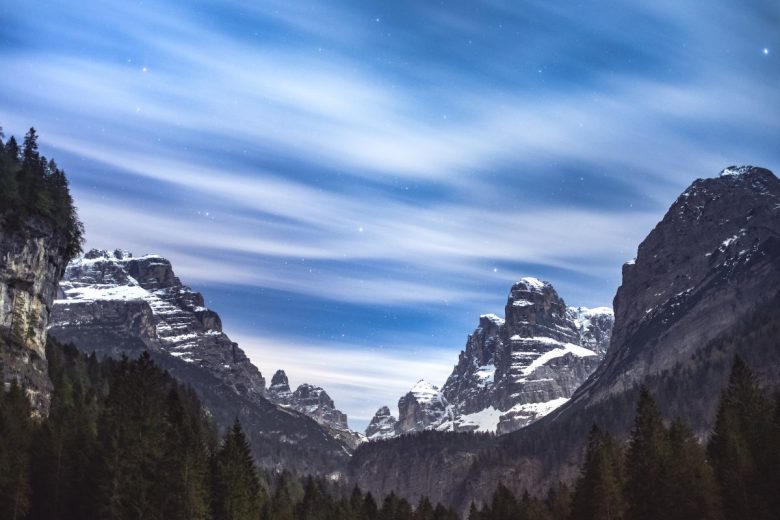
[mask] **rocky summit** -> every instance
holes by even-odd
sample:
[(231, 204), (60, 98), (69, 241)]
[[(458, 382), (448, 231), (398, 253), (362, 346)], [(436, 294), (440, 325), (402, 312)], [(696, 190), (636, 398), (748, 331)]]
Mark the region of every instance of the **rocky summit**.
[(365, 440), (364, 436), (351, 430), (348, 425), (347, 415), (335, 407), (335, 403), (323, 388), (306, 383), (299, 385), (295, 391), (291, 391), (286, 373), (282, 370), (278, 370), (272, 378), (267, 394), (267, 398), (276, 404), (299, 412), (311, 417), (321, 425), (327, 428), (330, 433), (340, 439), (353, 448)]
[(136, 257), (125, 251), (117, 250), (113, 252), (92, 250), (68, 264), (60, 286), (60, 294), (54, 303), (50, 333), (62, 342), (71, 342), (83, 349), (114, 357), (142, 350), (162, 351), (175, 358), (204, 369), (239, 394), (249, 397), (262, 396), (265, 391), (265, 380), (241, 349), (222, 330), (220, 316), (205, 307), (202, 295), (183, 285), (175, 274), (169, 261), (156, 255)]
[(399, 419), (393, 424), (387, 407), (380, 408), (365, 434), (371, 440), (422, 430), (487, 431), (503, 434), (522, 428), (562, 405), (597, 367), (607, 351), (613, 322), (613, 314), (610, 308), (568, 307), (550, 283), (527, 277), (512, 285), (505, 309), (505, 319), (489, 313), (481, 316), (477, 329), (470, 335), (455, 367), (441, 390), (423, 381), (418, 382), (398, 403)]
[(322, 473), (337, 470), (362, 437), (348, 429), (346, 415), (336, 409), (332, 399), (319, 387), (304, 384), (291, 394), (283, 371), (275, 376), (269, 389), (265, 388), (265, 380), (240, 347), (223, 332), (219, 315), (205, 307), (202, 295), (181, 283), (168, 260), (156, 255), (136, 257), (125, 251), (92, 250), (68, 265), (60, 285), (59, 294), (53, 305), (49, 333), (62, 342), (72, 343), (85, 352), (111, 357), (136, 356), (145, 351), (152, 353), (156, 362), (181, 381), (192, 386), (220, 425), (227, 426), (238, 416), (247, 427), (256, 457), (263, 465), (275, 467), (282, 464), (295, 469)]
[[(616, 322), (611, 346), (604, 363), (591, 380), (577, 392), (576, 399), (591, 405), (630, 389), (646, 377), (673, 369), (681, 363), (690, 364), (693, 356), (710, 342), (744, 321), (747, 315), (766, 306), (780, 289), (780, 181), (767, 169), (750, 166), (732, 166), (723, 170), (718, 177), (697, 180), (676, 199), (663, 218), (638, 247), (637, 257), (623, 265), (623, 280), (615, 297)], [(692, 425), (705, 435), (711, 425), (713, 409), (708, 405), (708, 412), (692, 419)], [(761, 372), (768, 373), (773, 365), (763, 360)], [(696, 364), (700, 369), (704, 364), (699, 359)]]

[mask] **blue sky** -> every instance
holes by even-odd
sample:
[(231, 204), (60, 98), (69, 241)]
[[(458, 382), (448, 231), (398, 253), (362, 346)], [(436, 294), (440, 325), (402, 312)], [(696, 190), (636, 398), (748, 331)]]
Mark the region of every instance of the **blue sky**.
[(182, 280), (199, 290), (267, 377), (283, 366), (294, 384), (306, 381), (324, 386), (360, 429), (380, 405), (391, 404), (420, 377), (442, 384), (481, 313), (502, 313), (508, 288), (515, 279), (529, 274), (551, 281), (570, 305), (609, 305), (620, 280), (620, 267), (676, 197), (694, 178), (712, 176), (730, 164), (755, 164), (780, 169), (780, 5), (775, 1), (451, 1), (336, 2), (288, 1), (4, 2), (0, 3), (0, 126), (19, 136), (32, 124), (40, 131), (42, 149), (67, 170), (87, 233), (87, 246), (161, 254), (171, 259)]

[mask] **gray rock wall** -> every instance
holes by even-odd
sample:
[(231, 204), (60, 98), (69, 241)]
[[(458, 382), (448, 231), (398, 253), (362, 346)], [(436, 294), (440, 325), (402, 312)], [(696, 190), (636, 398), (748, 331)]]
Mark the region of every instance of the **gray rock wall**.
[(62, 274), (66, 262), (64, 237), (55, 234), (51, 226), (33, 218), (24, 223), (20, 228), (11, 228), (4, 219), (0, 216), (0, 380), (5, 384), (15, 379), (25, 386), (37, 413), (47, 413), (51, 387), (45, 359), (46, 331), (52, 304), (57, 292), (57, 284)]

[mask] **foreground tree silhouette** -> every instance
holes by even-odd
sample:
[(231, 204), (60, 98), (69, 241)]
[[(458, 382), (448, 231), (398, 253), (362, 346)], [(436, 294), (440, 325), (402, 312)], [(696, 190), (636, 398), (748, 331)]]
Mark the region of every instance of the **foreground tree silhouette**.
[(24, 390), (13, 380), (8, 391), (0, 390), (0, 518), (12, 520), (19, 520), (25, 517), (30, 507), (30, 443), (33, 426), (31, 419), (31, 407)]
[(570, 518), (574, 520), (618, 520), (623, 518), (626, 507), (623, 495), (623, 454), (621, 448), (609, 434), (601, 431), (595, 424), (591, 429), (584, 463), (575, 489)]
[(226, 434), (221, 447), (215, 456), (214, 467), (214, 515), (218, 518), (228, 520), (242, 520), (257, 519), (263, 506), (261, 494), (260, 482), (257, 475), (249, 444), (243, 432), (240, 422), (236, 419), (233, 426)]
[(209, 454), (203, 425), (199, 418), (198, 411), (188, 412), (178, 389), (171, 389), (168, 394), (165, 413), (166, 425), (164, 433), (164, 445), (157, 491), (160, 495), (159, 500), (163, 508), (162, 513), (164, 518), (172, 520), (197, 520), (209, 518), (209, 488), (208, 484)]
[(135, 363), (124, 358), (120, 363), (104, 408), (98, 422), (97, 513), (100, 518), (142, 518), (155, 517), (163, 507), (155, 500), (159, 474), (159, 465), (163, 455), (165, 423), (164, 417), (165, 397), (165, 381), (163, 375), (155, 366), (148, 353), (144, 353)]
[(774, 408), (756, 384), (754, 375), (740, 357), (735, 357), (730, 378), (727, 386), (722, 393), (714, 431), (708, 446), (708, 452), (713, 464), (723, 500), (724, 511), (727, 518), (743, 518), (762, 519), (776, 518), (777, 511), (778, 479), (777, 459), (780, 448), (780, 432)]
[(666, 520), (708, 519), (718, 520), (723, 518), (717, 485), (712, 468), (707, 462), (705, 451), (688, 426), (681, 420), (677, 419), (671, 425), (668, 431), (668, 440), (669, 458), (664, 481), (666, 498), (669, 505)]
[(664, 480), (666, 467), (669, 456), (666, 430), (658, 408), (647, 388), (643, 387), (640, 392), (634, 424), (629, 443), (626, 464), (626, 498), (628, 502), (628, 518), (635, 520), (653, 520), (662, 518), (667, 509)]

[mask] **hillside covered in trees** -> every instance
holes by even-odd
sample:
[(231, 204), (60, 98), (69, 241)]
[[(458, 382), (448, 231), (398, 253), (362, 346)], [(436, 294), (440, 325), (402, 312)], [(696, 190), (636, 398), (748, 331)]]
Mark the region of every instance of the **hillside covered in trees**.
[[(220, 436), (193, 392), (156, 367), (147, 353), (135, 360), (101, 360), (50, 340), (46, 351), (54, 390), (49, 417), (33, 420), (25, 391), (14, 383), (0, 394), (0, 517), (11, 519), (108, 518), (337, 520), (439, 520), (459, 518), (455, 512), (425, 499), (414, 505), (394, 495), (376, 498), (340, 482), (296, 476), (286, 471), (262, 472), (256, 468), (239, 422)], [(562, 484), (543, 498), (515, 495), (500, 485), (488, 504), (470, 507), (469, 520), (500, 520), (691, 519), (770, 518), (780, 507), (776, 490), (780, 488), (780, 396), (772, 401), (755, 385), (751, 371), (738, 358), (720, 403), (717, 426), (707, 446), (700, 445), (682, 421), (665, 422), (648, 391), (641, 391), (632, 437), (624, 446), (594, 425), (580, 477), (573, 489)]]
[(296, 476), (286, 471), (265, 472), (257, 470), (244, 433), (238, 421), (220, 437), (193, 391), (158, 369), (146, 352), (136, 360), (101, 360), (50, 340), (46, 349), (50, 375), (54, 388), (49, 416), (41, 421), (31, 418), (31, 407), (24, 390), (14, 383), (0, 393), (0, 518), (7, 519), (237, 519), (331, 519), (396, 518), (428, 520), (458, 518), (454, 511), (425, 501), (414, 507), (395, 495), (380, 500), (337, 482)]
[(771, 400), (755, 383), (755, 376), (740, 358), (736, 357), (728, 384), (721, 396), (715, 429), (705, 447), (700, 444), (688, 426), (680, 419), (664, 420), (647, 388), (640, 389), (633, 430), (625, 446), (594, 424), (591, 431), (580, 476), (573, 490), (564, 485), (550, 492), (544, 501), (525, 495), (518, 498), (502, 485), (494, 494), (491, 502), (480, 511), (473, 506), (468, 520), (606, 520), (775, 519), (780, 508), (780, 423), (780, 393)]
[(48, 159), (38, 152), (38, 135), (32, 127), (25, 136), (21, 149), (14, 136), (10, 136), (7, 141), (0, 127), (0, 216), (10, 228), (21, 228), (32, 217), (40, 217), (53, 226), (55, 230), (65, 234), (67, 241), (66, 257), (71, 259), (80, 252), (83, 239), (83, 227), (78, 218), (69, 189), (65, 172), (59, 168), (53, 159)]

